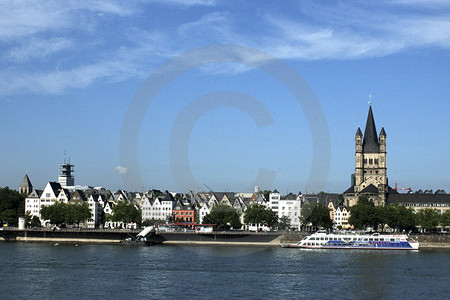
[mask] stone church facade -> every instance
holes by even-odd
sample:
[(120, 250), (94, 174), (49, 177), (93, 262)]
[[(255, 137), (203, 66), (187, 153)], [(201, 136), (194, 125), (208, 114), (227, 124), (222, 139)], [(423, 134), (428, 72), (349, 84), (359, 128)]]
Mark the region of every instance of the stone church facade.
[(348, 208), (354, 205), (358, 202), (358, 197), (363, 195), (368, 197), (376, 206), (384, 206), (389, 192), (395, 192), (388, 186), (386, 152), (386, 133), (383, 127), (378, 136), (376, 128), (371, 105), (369, 109), (365, 130), (363, 135), (359, 126), (355, 136), (355, 172), (352, 176), (352, 186), (344, 192), (344, 203)]

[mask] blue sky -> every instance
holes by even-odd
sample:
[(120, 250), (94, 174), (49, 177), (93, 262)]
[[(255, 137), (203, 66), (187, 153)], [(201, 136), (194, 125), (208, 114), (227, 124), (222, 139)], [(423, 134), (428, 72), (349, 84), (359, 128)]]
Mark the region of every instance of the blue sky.
[[(372, 105), (378, 132), (383, 125), (388, 135), (388, 175), (390, 184), (417, 189), (450, 189), (448, 170), (450, 83), (450, 3), (444, 0), (352, 1), (301, 1), (144, 0), (140, 1), (6, 1), (0, 2), (0, 140), (0, 186), (16, 187), (27, 172), (36, 188), (43, 188), (45, 182), (57, 179), (59, 163), (63, 161), (65, 150), (75, 166), (76, 183), (116, 189), (123, 188), (134, 190), (154, 188), (182, 191), (206, 189), (204, 183), (216, 191), (249, 191), (260, 169), (268, 170), (258, 183), (264, 189), (277, 189), (282, 192), (342, 192), (350, 186), (350, 176), (354, 171), (354, 135), (358, 126), (364, 127), (368, 109), (368, 94), (373, 95)], [(139, 90), (157, 83), (145, 79), (157, 78), (161, 66), (175, 62), (195, 66), (168, 80), (142, 112), (142, 119), (126, 116)], [(285, 84), (264, 69), (274, 61), (293, 69), (306, 82), (299, 85), (304, 90), (311, 88), (322, 110), (306, 111)], [(329, 135), (329, 160), (314, 147), (313, 140), (327, 149), (326, 136), (313, 135), (308, 122), (319, 122), (322, 111), (326, 121), (319, 124)], [(221, 106), (214, 104), (194, 120), (182, 116), (196, 115), (202, 108), (201, 99), (215, 103), (218, 93), (234, 92), (237, 96)], [(326, 180), (309, 178), (314, 154), (322, 163), (320, 172)], [(129, 133), (123, 131), (130, 122), (139, 130), (136, 145), (124, 143)], [(204, 51), (209, 45), (217, 48), (186, 62), (181, 61), (189, 51)], [(135, 149), (139, 172), (127, 165), (129, 149)], [(187, 149), (191, 176), (178, 164), (182, 160), (182, 149)], [(245, 109), (255, 108), (253, 118)], [(264, 118), (260, 127), (254, 118)], [(224, 45), (235, 45), (232, 53)], [(184, 129), (184, 137), (174, 133)], [(239, 51), (241, 45), (252, 51)], [(245, 108), (236, 106), (241, 100)]]

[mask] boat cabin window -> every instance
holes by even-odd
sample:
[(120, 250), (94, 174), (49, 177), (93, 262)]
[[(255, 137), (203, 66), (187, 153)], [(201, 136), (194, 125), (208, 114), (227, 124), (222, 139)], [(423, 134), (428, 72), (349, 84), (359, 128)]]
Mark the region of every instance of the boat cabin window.
[(391, 238), (390, 241), (395, 241), (395, 239), (393, 238)]
[(374, 241), (378, 241), (378, 238), (375, 238)]

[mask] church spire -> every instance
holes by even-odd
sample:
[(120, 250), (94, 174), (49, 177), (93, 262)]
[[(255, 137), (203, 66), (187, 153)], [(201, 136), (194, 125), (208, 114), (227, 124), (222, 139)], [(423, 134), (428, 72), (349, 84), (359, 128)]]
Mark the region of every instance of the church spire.
[(378, 137), (374, 120), (371, 106), (369, 106), (369, 110), (366, 124), (365, 133), (364, 131), (363, 149), (364, 153), (378, 153), (379, 151), (379, 144)]

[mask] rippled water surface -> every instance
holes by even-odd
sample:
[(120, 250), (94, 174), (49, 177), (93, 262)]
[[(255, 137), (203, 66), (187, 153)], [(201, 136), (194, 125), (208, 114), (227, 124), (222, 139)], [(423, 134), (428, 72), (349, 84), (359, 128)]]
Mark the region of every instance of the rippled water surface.
[(240, 298), (278, 298), (282, 299), (349, 298), (365, 299), (370, 298), (397, 298), (404, 299), (419, 298), (446, 299), (450, 294), (450, 250), (422, 250), (418, 252), (321, 250), (306, 251), (297, 249), (215, 246), (184, 246), (127, 247), (115, 245), (90, 245), (27, 243), (0, 243), (1, 278), (0, 283), (2, 299), (45, 298), (59, 299), (76, 298), (174, 298), (207, 299)]

